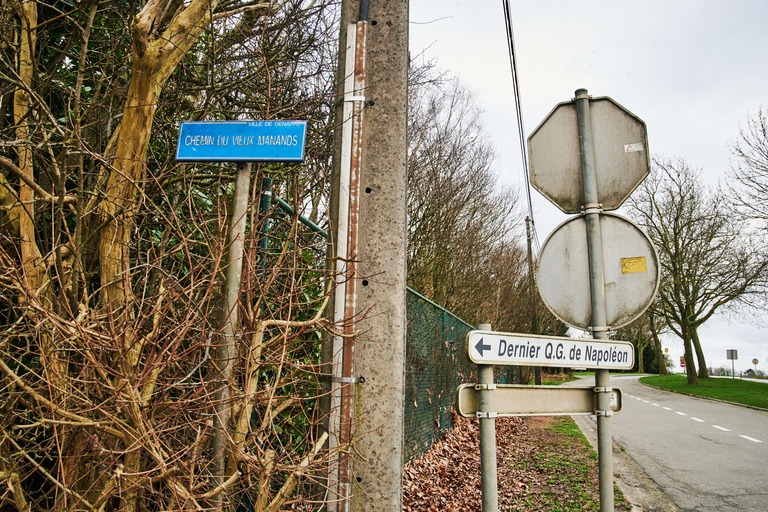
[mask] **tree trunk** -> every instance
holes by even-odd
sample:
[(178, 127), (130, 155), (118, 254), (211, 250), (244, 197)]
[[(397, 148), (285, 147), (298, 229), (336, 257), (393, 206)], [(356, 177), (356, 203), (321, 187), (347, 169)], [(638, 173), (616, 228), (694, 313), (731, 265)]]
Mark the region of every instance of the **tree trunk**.
[(650, 313), (649, 316), (650, 327), (651, 333), (656, 351), (656, 355), (658, 364), (659, 371), (659, 375), (667, 375), (668, 373), (662, 347), (660, 340), (658, 336), (658, 332), (656, 328), (655, 317), (653, 313)]
[[(27, 0), (21, 3), (18, 12), (20, 20), (18, 68), (19, 76), (26, 88), (18, 87), (14, 94), (14, 119), (16, 126), (16, 137), (21, 144), (17, 148), (19, 169), (31, 179), (34, 175), (32, 151), (27, 144), (29, 140), (29, 125), (32, 118), (29, 108), (30, 97), (27, 89), (31, 89), (34, 70), (34, 54), (36, 39), (37, 7), (35, 2)], [(22, 265), (27, 294), (35, 296), (43, 282), (43, 268), (42, 261), (36, 241), (35, 224), (35, 192), (25, 181), (20, 179), (19, 197), (22, 208), (19, 220)], [(25, 302), (28, 297), (21, 297), (21, 302)]]
[[(21, 3), (17, 12), (20, 22), (18, 64), (18, 74), (25, 87), (18, 87), (14, 93), (14, 117), (16, 136), (20, 144), (17, 149), (19, 170), (33, 182), (34, 178), (33, 152), (30, 146), (30, 131), (29, 126), (33, 116), (29, 108), (30, 96), (28, 90), (32, 88), (32, 84), (35, 66), (36, 29), (38, 16), (36, 2), (27, 0)], [(47, 307), (51, 307), (49, 280), (47, 267), (37, 244), (35, 224), (36, 210), (36, 198), (34, 189), (25, 180), (19, 179), (18, 221), (24, 289), (19, 295), (19, 302), (36, 301)], [(51, 385), (52, 394), (54, 399), (60, 396), (63, 368), (54, 350), (50, 334), (45, 330), (41, 330), (37, 336), (42, 350), (43, 358), (42, 362)]]
[[(198, 38), (217, 4), (218, 0), (193, 0), (175, 14), (162, 34), (155, 33), (156, 25), (166, 9), (166, 2), (148, 0), (139, 14), (134, 17), (131, 30), (133, 36), (131, 81), (120, 127), (112, 166), (108, 171), (105, 199), (99, 206), (99, 212), (105, 226), (99, 235), (100, 272), (102, 289), (102, 306), (111, 319), (124, 353), (124, 370), (130, 374), (140, 374), (139, 364), (143, 347), (140, 336), (133, 332), (130, 321), (133, 315), (129, 260), (134, 216), (139, 206), (137, 199), (143, 176), (146, 172), (146, 156), (158, 101), (163, 85), (181, 60)], [(121, 511), (136, 512), (139, 506), (138, 498), (142, 451), (133, 451), (125, 457), (125, 474), (129, 475)], [(124, 439), (126, 446), (132, 446), (135, 441), (131, 432)], [(131, 419), (141, 423), (140, 415)], [(133, 425), (139, 432), (142, 425)]]
[[(198, 38), (217, 4), (217, 0), (194, 0), (175, 15), (162, 35), (153, 34), (154, 24), (165, 8), (165, 3), (150, 0), (134, 19), (131, 29), (133, 36), (131, 81), (120, 127), (114, 159), (107, 179), (106, 200), (100, 204), (101, 218), (108, 223), (100, 234), (99, 249), (103, 295), (102, 303), (112, 314), (126, 320), (122, 313), (131, 297), (128, 260), (136, 201), (140, 181), (146, 170), (145, 160), (158, 99), (163, 86), (180, 61)], [(131, 359), (137, 360), (133, 348)]]
[[(108, 176), (106, 198), (100, 205), (100, 213), (103, 220), (108, 222), (100, 234), (99, 249), (102, 291), (102, 304), (112, 320), (122, 344), (124, 356), (125, 371), (131, 374), (139, 374), (138, 367), (143, 347), (131, 326), (133, 310), (130, 306), (132, 296), (129, 266), (130, 245), (133, 228), (133, 216), (137, 207), (136, 198), (140, 181), (144, 171), (144, 163), (159, 93), (159, 85), (152, 70), (157, 67), (156, 54), (141, 56), (134, 50), (133, 72), (113, 163), (114, 169)], [(128, 484), (121, 509), (125, 512), (136, 512), (138, 508), (138, 482), (141, 471), (141, 452), (136, 450), (127, 454), (124, 461)], [(130, 447), (136, 441), (131, 433), (127, 433), (123, 443)]]
[(698, 334), (697, 327), (691, 327), (690, 331), (691, 333), (691, 338), (695, 349), (699, 367), (698, 370), (698, 378), (709, 378), (706, 362), (700, 342)]
[(644, 340), (642, 334), (638, 339), (637, 346), (638, 368), (638, 373), (645, 373), (644, 368), (644, 351), (647, 345), (647, 340)]
[(664, 358), (663, 348), (656, 332), (652, 331), (654, 345), (656, 352), (656, 356), (658, 367), (658, 371), (659, 375), (666, 375), (668, 374), (665, 357)]
[(688, 326), (685, 326), (681, 329), (683, 336), (684, 347), (685, 351), (684, 358), (686, 365), (687, 385), (697, 386), (699, 383), (694, 360), (692, 343), (691, 340), (690, 330)]

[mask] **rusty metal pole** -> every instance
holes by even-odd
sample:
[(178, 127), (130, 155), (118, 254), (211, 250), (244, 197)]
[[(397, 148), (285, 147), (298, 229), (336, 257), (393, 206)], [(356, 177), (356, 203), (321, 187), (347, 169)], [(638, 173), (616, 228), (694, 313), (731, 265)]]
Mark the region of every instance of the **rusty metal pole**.
[(340, 332), (332, 338), (329, 371), (330, 389), (329, 420), (330, 446), (337, 454), (329, 469), (329, 511), (348, 511), (350, 506), (352, 471), (352, 426), (354, 419), (355, 379), (355, 324), (358, 281), (357, 260), (360, 207), (360, 176), (362, 161), (362, 145), (365, 83), (365, 68), (367, 21), (358, 21), (347, 26), (344, 64), (344, 83), (342, 97), (340, 132), (340, 153), (337, 159), (338, 170), (336, 174), (333, 201), (334, 214), (333, 222), (332, 265), (335, 282), (332, 319)]

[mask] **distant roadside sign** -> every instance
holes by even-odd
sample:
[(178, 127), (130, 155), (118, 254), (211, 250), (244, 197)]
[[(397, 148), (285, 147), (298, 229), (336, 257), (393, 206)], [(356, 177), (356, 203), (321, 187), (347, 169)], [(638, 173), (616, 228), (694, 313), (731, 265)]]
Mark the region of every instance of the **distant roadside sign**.
[(231, 162), (235, 161), (264, 162), (300, 162), (304, 160), (307, 126), (307, 121), (203, 121), (197, 122), (189, 121), (181, 122), (177, 147), (176, 160), (182, 162)]
[(467, 338), (469, 359), (477, 364), (560, 367), (575, 367), (595, 369), (631, 369), (634, 365), (634, 348), (631, 343), (622, 341), (604, 341), (600, 340), (482, 331), (475, 330), (468, 333)]
[[(515, 416), (529, 416), (594, 414), (597, 409), (597, 394), (593, 388), (566, 388), (547, 386), (510, 385), (498, 384), (493, 391), (494, 403), (498, 416), (502, 417)], [(456, 410), (462, 417), (475, 417), (479, 409), (478, 391), (476, 384), (462, 384), (457, 388), (456, 403)], [(620, 389), (612, 387), (610, 403), (611, 409), (614, 413), (620, 412), (623, 404), (623, 396)]]

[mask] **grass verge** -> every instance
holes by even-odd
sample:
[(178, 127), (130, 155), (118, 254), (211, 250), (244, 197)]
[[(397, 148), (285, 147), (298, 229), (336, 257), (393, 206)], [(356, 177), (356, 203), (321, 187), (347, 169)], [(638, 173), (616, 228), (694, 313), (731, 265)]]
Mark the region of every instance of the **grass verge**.
[(644, 377), (639, 380), (646, 384), (663, 389), (709, 398), (718, 399), (764, 409), (768, 409), (768, 384), (737, 379), (717, 378), (699, 379), (700, 386), (688, 386), (686, 375), (674, 374), (673, 375)]
[[(597, 455), (572, 418), (566, 416), (556, 417), (529, 419), (530, 431), (533, 450), (521, 453), (510, 460), (511, 471), (525, 471), (531, 474), (540, 475), (541, 481), (539, 485), (531, 485), (523, 499), (508, 510), (511, 511), (537, 511), (564, 512), (596, 511), (600, 509), (599, 495), (597, 487)], [(616, 511), (629, 511), (631, 507), (619, 489), (614, 486), (614, 505)]]

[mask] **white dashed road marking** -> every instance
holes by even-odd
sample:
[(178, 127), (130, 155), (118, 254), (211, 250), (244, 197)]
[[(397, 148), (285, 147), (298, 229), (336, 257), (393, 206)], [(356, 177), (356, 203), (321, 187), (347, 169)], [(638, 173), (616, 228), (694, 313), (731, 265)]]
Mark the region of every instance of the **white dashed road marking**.
[[(656, 407), (661, 407), (659, 404), (653, 403), (636, 396), (628, 395), (627, 396), (643, 402), (648, 403)], [(742, 438), (756, 443), (761, 443), (764, 441), (745, 435), (738, 435)], [(718, 425), (712, 425), (712, 427), (725, 432), (729, 432), (732, 430)], [(698, 422), (702, 423), (706, 423), (706, 421), (702, 419), (695, 417), (691, 417), (692, 420)], [(679, 411), (674, 411), (677, 414), (681, 416), (687, 416), (687, 414), (683, 412)], [(668, 411), (673, 411), (671, 408), (665, 406), (661, 408)]]

